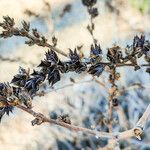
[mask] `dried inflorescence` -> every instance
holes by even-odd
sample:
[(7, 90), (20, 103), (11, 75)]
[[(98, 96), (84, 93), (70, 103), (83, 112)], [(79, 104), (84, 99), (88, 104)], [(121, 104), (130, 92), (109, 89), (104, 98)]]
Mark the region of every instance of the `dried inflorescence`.
[[(137, 39), (137, 37), (135, 37), (133, 41), (133, 48), (132, 52), (124, 57), (123, 56), (121, 50), (119, 46), (114, 46), (113, 48), (109, 48), (108, 51), (107, 56), (108, 62), (106, 63), (102, 62), (102, 50), (100, 46), (96, 44), (92, 45), (91, 44), (90, 57), (86, 58), (87, 62), (81, 59), (76, 49), (74, 51), (70, 50), (69, 55), (70, 60), (66, 61), (61, 61), (58, 56), (53, 50), (49, 50), (45, 54), (46, 58), (43, 60), (41, 62), (38, 66), (40, 69), (36, 71), (34, 70), (30, 75), (30, 69), (26, 70), (22, 68), (19, 69), (19, 73), (13, 77), (11, 83), (16, 86), (12, 86), (5, 84), (1, 83), (0, 94), (2, 97), (2, 101), (6, 100), (6, 104), (7, 102), (8, 96), (10, 93), (8, 95), (6, 88), (7, 90), (6, 86), (12, 88), (11, 92), (12, 92), (11, 95), (16, 96), (16, 98), (22, 102), (28, 107), (29, 107), (30, 103), (27, 101), (29, 100), (33, 97), (34, 97), (36, 93), (39, 89), (41, 84), (42, 83), (46, 80), (48, 80), (49, 84), (52, 86), (56, 83), (61, 80), (61, 74), (74, 71), (74, 72), (79, 73), (86, 71), (94, 76), (98, 76), (99, 77), (105, 69), (106, 65), (110, 68), (110, 72), (111, 72), (109, 81), (113, 84), (112, 86), (113, 94), (111, 94), (112, 101), (116, 107), (116, 101), (117, 101), (114, 93), (115, 93), (116, 86), (114, 83), (115, 80), (119, 78), (119, 73), (115, 74), (113, 71), (117, 64), (124, 65), (124, 60), (129, 59), (128, 61), (132, 61), (128, 58), (135, 52), (135, 49), (138, 49), (138, 52), (143, 54), (146, 58), (150, 57), (147, 55), (149, 51), (148, 47), (149, 45), (144, 46), (145, 42), (150, 43), (148, 41), (144, 41), (142, 48), (139, 44), (135, 44), (135, 38)], [(1, 107), (2, 111), (1, 115), (2, 114), (8, 110), (8, 112), (12, 110), (7, 105), (5, 110), (4, 108), (6, 107)], [(137, 43), (141, 43), (141, 38), (138, 38), (138, 39)], [(138, 64), (137, 63), (135, 64), (129, 64), (134, 66)], [(135, 58), (137, 58), (138, 53), (136, 53)], [(150, 63), (148, 59), (145, 60), (149, 63)]]
[[(74, 51), (70, 49), (68, 56), (69, 60), (63, 61), (59, 58), (56, 52), (54, 51), (57, 44), (57, 40), (54, 36), (52, 39), (53, 49), (48, 50), (45, 54), (46, 58), (43, 60), (41, 62), (38, 66), (40, 69), (36, 71), (34, 70), (31, 74), (29, 69), (27, 70), (20, 68), (18, 74), (14, 76), (11, 82), (15, 87), (9, 85), (12, 89), (16, 90), (11, 94), (16, 95), (19, 100), (22, 93), (27, 93), (29, 97), (33, 98), (40, 87), (40, 86), (46, 79), (52, 87), (57, 82), (61, 80), (61, 74), (73, 71), (77, 73), (86, 72), (94, 76), (99, 77), (105, 69), (106, 66), (110, 68), (110, 72), (111, 72), (109, 81), (112, 83), (115, 81), (118, 76), (112, 71), (118, 66), (123, 66), (130, 65), (135, 67), (135, 70), (139, 69), (140, 67), (137, 60), (141, 57), (144, 56), (146, 62), (148, 63), (147, 66), (149, 66), (150, 62), (150, 43), (147, 39), (146, 41), (144, 36), (139, 37), (135, 36), (133, 40), (133, 44), (131, 46), (127, 46), (125, 53), (126, 54), (124, 57), (121, 47), (115, 45), (114, 47), (108, 49), (107, 56), (107, 62), (102, 61), (104, 56), (102, 54), (102, 50), (99, 44), (95, 43), (91, 45), (90, 56), (89, 58), (81, 58), (76, 49)], [(47, 40), (43, 35), (42, 38), (36, 29), (32, 29), (32, 33), (34, 38), (29, 34), (30, 25), (24, 21), (22, 23), (24, 28), (20, 29), (14, 27), (15, 24), (13, 19), (7, 16), (8, 17), (4, 17), (4, 22), (0, 24), (4, 31), (2, 31), (1, 37), (6, 38), (13, 36), (21, 36), (29, 38), (28, 45), (36, 44), (40, 46), (44, 46)], [(4, 89), (6, 85), (2, 83), (3, 89), (1, 86), (1, 96), (4, 96), (7, 100), (7, 95), (4, 94)], [(111, 95), (111, 99), (115, 99), (113, 105), (116, 105), (116, 97)], [(112, 89), (115, 89), (116, 85), (112, 85)], [(27, 105), (26, 99), (23, 104)], [(132, 62), (128, 65), (127, 62)], [(148, 73), (149, 68), (147, 68)], [(2, 109), (6, 107), (1, 107)]]
[(87, 8), (88, 13), (90, 17), (90, 24), (87, 25), (87, 28), (90, 34), (92, 35), (94, 42), (95, 44), (96, 39), (94, 39), (93, 34), (93, 32), (95, 28), (95, 24), (93, 23), (93, 19), (98, 16), (99, 12), (98, 13), (98, 8), (95, 6), (97, 2), (97, 0), (82, 0), (83, 5)]
[[(120, 74), (117, 70), (117, 67), (126, 66), (133, 66), (135, 71), (142, 67), (146, 67), (146, 72), (150, 73), (150, 41), (146, 40), (144, 36), (135, 36), (131, 45), (123, 49), (117, 45), (107, 49), (106, 57), (103, 53), (103, 51), (99, 43), (95, 38), (93, 34), (95, 24), (94, 26), (93, 20), (98, 14), (98, 9), (95, 7), (97, 0), (82, 0), (83, 5), (86, 7), (90, 16), (90, 23), (87, 28), (92, 36), (93, 40), (93, 44), (91, 46), (89, 57), (84, 57), (80, 55), (78, 47), (73, 50), (69, 49), (69, 54), (66, 54), (62, 51), (57, 48), (57, 40), (56, 36), (52, 37), (52, 44), (49, 44), (45, 36), (41, 35), (36, 28), (34, 29), (30, 29), (30, 24), (24, 21), (22, 23), (22, 28), (15, 27), (15, 23), (14, 19), (9, 17), (10, 16), (3, 17), (4, 21), (0, 25), (4, 31), (0, 34), (0, 38), (8, 38), (14, 36), (18, 36), (27, 38), (26, 44), (31, 46), (35, 44), (39, 46), (46, 47), (49, 49), (45, 54), (45, 59), (40, 62), (37, 66), (36, 70), (25, 69), (20, 67), (18, 74), (14, 75), (11, 83), (0, 83), (0, 121), (4, 114), (10, 115), (8, 114), (12, 111), (15, 106), (24, 106), (24, 110), (32, 114), (36, 118), (32, 121), (32, 125), (40, 125), (43, 121), (44, 116), (35, 114), (31, 109), (32, 107), (32, 100), (39, 90), (42, 84), (47, 81), (51, 87), (52, 86), (61, 80), (62, 74), (70, 72), (75, 72), (79, 74), (85, 72), (90, 75), (98, 77), (106, 70), (109, 74), (109, 83), (111, 84), (111, 88), (109, 90), (110, 114), (110, 118), (107, 118), (107, 123), (112, 124), (112, 117), (111, 119), (112, 112), (112, 107), (116, 107), (119, 105), (118, 94), (119, 93), (118, 88), (116, 82), (120, 78)], [(71, 119), (70, 121), (69, 115), (63, 115), (55, 118), (60, 122), (55, 122), (55, 124), (59, 124), (65, 126), (62, 122), (64, 123), (71, 124)], [(58, 53), (68, 58), (65, 62), (64, 60), (59, 58)], [(140, 64), (138, 60), (142, 57), (145, 61), (145, 64)], [(72, 82), (75, 81), (71, 78)]]
[(88, 9), (88, 13), (92, 16), (90, 17), (95, 18), (97, 15), (98, 17), (98, 9), (95, 7), (94, 7), (97, 1), (98, 0), (82, 0), (83, 5), (85, 5)]
[(19, 87), (12, 86), (11, 87), (9, 83), (0, 83), (0, 122), (2, 118), (5, 113), (6, 113), (8, 116), (10, 112), (12, 112), (14, 106), (21, 105), (19, 104), (24, 104), (27, 108), (31, 109), (32, 106), (31, 97), (28, 92)]

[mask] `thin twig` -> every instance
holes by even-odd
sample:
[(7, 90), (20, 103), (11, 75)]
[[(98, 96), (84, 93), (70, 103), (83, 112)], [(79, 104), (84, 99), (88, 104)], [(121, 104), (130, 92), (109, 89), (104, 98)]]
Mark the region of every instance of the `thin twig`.
[[(7, 58), (0, 55), (0, 61), (4, 61), (13, 62), (20, 62), (24, 64), (28, 64), (28, 63), (24, 61), (19, 57), (14, 59), (15, 58)], [(32, 65), (33, 65), (33, 64), (32, 63)]]

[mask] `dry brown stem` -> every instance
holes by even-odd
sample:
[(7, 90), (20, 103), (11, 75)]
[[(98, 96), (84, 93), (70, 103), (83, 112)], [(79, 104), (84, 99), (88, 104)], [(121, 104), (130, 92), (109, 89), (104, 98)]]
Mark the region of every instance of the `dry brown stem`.
[[(98, 131), (82, 127), (77, 126), (70, 124), (68, 124), (62, 121), (58, 120), (51, 119), (47, 117), (40, 113), (37, 113), (31, 109), (29, 109), (21, 105), (19, 105), (15, 106), (24, 111), (25, 111), (35, 117), (35, 118), (37, 122), (35, 124), (39, 125), (43, 123), (48, 123), (60, 126), (68, 129), (72, 131), (86, 133), (84, 134), (89, 134), (102, 138), (106, 138), (114, 140), (114, 142), (118, 142), (117, 141), (133, 137), (137, 137), (140, 141), (140, 137), (143, 132), (143, 130), (145, 126), (149, 116), (150, 116), (150, 104), (149, 104), (142, 116), (137, 123), (132, 129), (124, 131), (124, 132), (111, 133), (103, 132)], [(33, 121), (35, 121), (34, 119)]]

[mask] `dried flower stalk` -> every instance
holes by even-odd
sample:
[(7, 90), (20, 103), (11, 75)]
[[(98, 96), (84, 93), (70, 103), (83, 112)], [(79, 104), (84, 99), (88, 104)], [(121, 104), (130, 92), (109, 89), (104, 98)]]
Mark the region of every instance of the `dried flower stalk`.
[[(78, 53), (77, 49), (73, 50), (70, 49), (68, 55), (56, 47), (57, 45), (57, 41), (56, 37), (52, 37), (52, 44), (49, 44), (45, 36), (41, 35), (36, 29), (30, 29), (30, 24), (24, 21), (22, 23), (22, 28), (15, 27), (15, 23), (14, 19), (7, 16), (3, 17), (4, 21), (0, 25), (4, 31), (0, 34), (0, 38), (8, 38), (14, 36), (24, 37), (28, 40), (24, 43), (30, 46), (37, 44), (36, 45), (49, 48), (49, 49), (45, 54), (45, 59), (41, 61), (37, 67), (41, 68), (38, 71), (34, 70), (31, 73), (30, 69), (19, 68), (19, 73), (15, 75), (10, 83), (0, 83), (0, 122), (4, 114), (10, 115), (8, 113), (12, 112), (14, 107), (16, 107), (25, 111), (36, 118), (32, 121), (32, 125), (39, 125), (45, 123), (55, 124), (66, 128), (76, 132), (82, 132), (87, 134), (91, 134), (98, 137), (111, 139), (109, 142), (115, 143), (120, 140), (133, 137), (140, 139), (142, 133), (149, 116), (150, 116), (150, 103), (148, 106), (143, 115), (132, 129), (122, 132), (114, 133), (112, 130), (112, 118), (113, 108), (118, 106), (118, 95), (124, 91), (119, 91), (116, 82), (120, 76), (116, 69), (120, 67), (133, 67), (135, 71), (145, 67), (147, 73), (150, 73), (150, 41), (145, 39), (145, 36), (142, 35), (141, 37), (137, 36), (134, 37), (132, 45), (128, 46), (124, 49), (117, 45), (115, 45), (107, 50), (106, 56), (103, 56), (102, 50), (100, 45), (93, 35), (95, 24), (94, 26), (93, 19), (98, 15), (98, 11), (95, 5), (97, 0), (82, 0), (83, 4), (87, 7), (88, 12), (90, 16), (90, 24), (87, 28), (89, 31), (93, 39), (93, 44), (91, 44), (90, 54), (89, 57), (81, 57)], [(94, 78), (99, 77), (105, 70), (109, 71), (109, 80), (111, 87), (109, 90), (109, 99), (110, 103), (109, 116), (109, 121), (110, 125), (109, 128), (111, 133), (105, 132), (101, 132), (94, 130), (76, 126), (72, 125), (69, 117), (67, 118), (60, 117), (59, 120), (57, 118), (56, 120), (45, 117), (43, 114), (34, 112), (32, 109), (32, 101), (41, 87), (42, 84), (46, 81), (48, 81), (50, 86), (52, 86), (61, 80), (61, 75), (65, 73), (71, 72), (75, 72), (79, 74), (85, 72), (92, 75), (94, 80), (106, 89), (106, 85)], [(62, 61), (58, 56), (58, 54), (67, 57), (67, 61)], [(144, 58), (145, 62), (144, 64), (140, 64), (138, 60), (141, 58)], [(102, 60), (107, 59), (107, 62)]]

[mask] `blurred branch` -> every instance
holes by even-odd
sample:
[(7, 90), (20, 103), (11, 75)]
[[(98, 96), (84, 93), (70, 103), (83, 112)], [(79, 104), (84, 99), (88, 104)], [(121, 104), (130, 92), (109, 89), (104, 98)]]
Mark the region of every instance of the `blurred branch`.
[(127, 87), (123, 87), (123, 88), (119, 90), (120, 95), (122, 95), (123, 92), (124, 94), (124, 92), (137, 89), (141, 89), (150, 88), (150, 85), (143, 85), (139, 83), (135, 83), (131, 85), (130, 85)]
[[(15, 58), (12, 58), (4, 57), (0, 55), (0, 61), (4, 61), (13, 62), (19, 62), (25, 64), (30, 64), (22, 60), (22, 58), (18, 57), (14, 59)], [(33, 64), (30, 62), (31, 65), (35, 65)]]
[(104, 83), (98, 80), (94, 77), (93, 78), (88, 80), (77, 82), (75, 81), (72, 83), (61, 86), (62, 87), (53, 88), (52, 91), (46, 91), (48, 92), (42, 91), (36, 94), (36, 96), (43, 96), (48, 93), (55, 91), (55, 92), (62, 89), (73, 86), (79, 84), (83, 84), (93, 82), (93, 81), (101, 86), (106, 89), (106, 87)]

